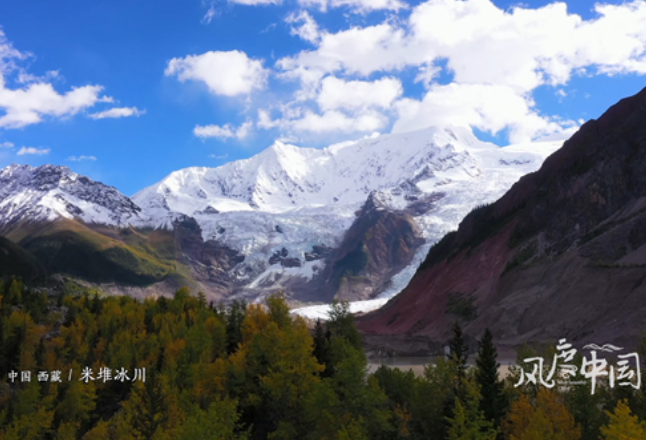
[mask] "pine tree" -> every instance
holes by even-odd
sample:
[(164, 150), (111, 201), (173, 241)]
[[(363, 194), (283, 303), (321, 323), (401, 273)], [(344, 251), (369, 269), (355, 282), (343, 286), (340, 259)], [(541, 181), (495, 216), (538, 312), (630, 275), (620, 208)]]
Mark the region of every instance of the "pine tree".
[(130, 398), (124, 406), (127, 413), (130, 417), (133, 431), (142, 438), (146, 440), (151, 440), (166, 419), (166, 401), (164, 392), (158, 374), (153, 370), (145, 383), (137, 382), (133, 390)]
[(248, 434), (244, 432), (240, 434), (236, 433), (239, 416), (237, 412), (237, 402), (229, 399), (219, 399), (211, 403), (207, 410), (203, 410), (196, 406), (192, 408), (187, 419), (181, 426), (178, 434), (176, 438), (179, 440), (205, 440), (210, 439), (233, 440), (243, 440), (248, 438)]
[(361, 336), (356, 327), (353, 316), (349, 309), (349, 304), (346, 300), (341, 302), (334, 300), (328, 313), (329, 319), (326, 325), (334, 337), (343, 337), (354, 347), (361, 350)]
[(479, 344), (479, 350), (476, 359), (476, 367), (475, 374), (476, 380), (480, 388), (481, 397), (480, 402), (480, 408), (483, 412), (486, 419), (493, 421), (495, 426), (499, 427), (506, 410), (506, 400), (503, 392), (504, 386), (503, 382), (499, 379), (498, 370), (500, 365), (497, 361), (497, 351), (493, 343), (493, 339), (491, 331), (487, 328)]
[(456, 396), (453, 412), (453, 417), (448, 419), (449, 424), (448, 435), (448, 440), (495, 440), (498, 434), (498, 430), (494, 427), (492, 422), (487, 420), (479, 407), (480, 396), (477, 390), (477, 385), (466, 379), (462, 387), (465, 391), (465, 395), (464, 400)]
[(230, 306), (226, 314), (226, 324), (227, 346), (227, 353), (234, 353), (238, 348), (239, 343), (242, 342), (242, 325), (245, 319), (246, 313), (246, 302), (234, 300)]
[(462, 386), (466, 378), (468, 347), (465, 342), (461, 328), (458, 322), (456, 322), (453, 327), (453, 336), (449, 343), (450, 353), (449, 358), (455, 369), (454, 391), (457, 396), (464, 399), (464, 392)]
[(330, 377), (331, 375), (330, 366), (329, 337), (327, 337), (322, 325), (320, 319), (317, 319), (314, 335), (314, 346), (313, 353), (319, 364), (323, 365), (327, 368), (321, 374), (322, 377)]

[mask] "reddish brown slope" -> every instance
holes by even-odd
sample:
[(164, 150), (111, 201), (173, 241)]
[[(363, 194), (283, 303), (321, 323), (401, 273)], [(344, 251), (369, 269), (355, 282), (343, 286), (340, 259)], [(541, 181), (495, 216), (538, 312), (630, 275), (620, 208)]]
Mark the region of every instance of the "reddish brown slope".
[[(429, 252), (428, 257), (404, 291), (380, 310), (359, 319), (359, 326), (366, 334), (422, 336), (440, 344), (448, 338), (450, 325), (459, 318), (465, 326), (467, 334), (477, 338), (488, 325), (502, 344), (514, 345), (527, 341), (555, 342), (559, 338), (602, 343), (613, 342), (635, 345), (640, 331), (646, 331), (646, 161), (646, 89), (635, 96), (622, 100), (597, 120), (589, 121), (558, 151), (547, 159), (540, 170), (524, 177), (495, 204), (478, 209), (466, 217), (456, 233), (449, 234)], [(470, 297), (477, 312), (475, 320), (455, 311), (455, 298), (468, 302)]]

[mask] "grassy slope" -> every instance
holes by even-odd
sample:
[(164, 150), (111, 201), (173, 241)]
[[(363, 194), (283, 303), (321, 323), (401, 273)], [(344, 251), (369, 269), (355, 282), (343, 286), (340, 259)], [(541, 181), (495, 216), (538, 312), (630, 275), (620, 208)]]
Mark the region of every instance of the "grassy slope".
[(174, 239), (171, 233), (164, 231), (138, 231), (130, 228), (119, 230), (103, 227), (91, 227), (71, 220), (61, 220), (45, 225), (36, 232), (32, 233), (21, 239), (20, 244), (31, 253), (51, 271), (71, 275), (95, 282), (114, 282), (131, 285), (144, 286), (160, 281), (176, 272), (175, 251)]
[(30, 280), (46, 274), (46, 271), (34, 256), (15, 243), (4, 237), (0, 236), (0, 276), (11, 275), (19, 276), (25, 280)]

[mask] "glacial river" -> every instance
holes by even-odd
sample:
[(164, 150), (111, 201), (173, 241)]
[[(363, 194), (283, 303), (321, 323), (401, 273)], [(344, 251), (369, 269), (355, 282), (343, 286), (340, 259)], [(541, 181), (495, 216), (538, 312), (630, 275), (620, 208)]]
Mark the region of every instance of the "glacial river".
[[(430, 363), (434, 363), (438, 358), (437, 356), (426, 356), (422, 357), (390, 357), (374, 358), (368, 359), (368, 369), (369, 373), (375, 372), (382, 364), (392, 368), (397, 368), (404, 371), (412, 370), (418, 376), (423, 374), (425, 366)], [(503, 359), (497, 359), (500, 364), (499, 373), (501, 377), (506, 377), (509, 372), (509, 366), (515, 362), (515, 358), (507, 358)], [(469, 364), (472, 365), (474, 360), (470, 356), (469, 360)]]

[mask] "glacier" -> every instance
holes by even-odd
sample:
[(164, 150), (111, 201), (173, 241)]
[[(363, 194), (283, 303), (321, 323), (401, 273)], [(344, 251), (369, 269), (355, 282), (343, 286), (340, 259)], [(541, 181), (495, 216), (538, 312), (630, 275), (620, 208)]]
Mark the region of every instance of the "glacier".
[[(404, 288), (432, 244), (457, 226), (461, 219), (475, 206), (496, 200), (523, 175), (538, 169), (546, 157), (561, 146), (563, 141), (535, 142), (502, 147), (478, 140), (470, 129), (458, 127), (431, 128), (409, 133), (390, 134), (333, 145), (324, 149), (305, 148), (278, 142), (251, 158), (232, 162), (216, 168), (196, 167), (179, 170), (133, 196), (133, 200), (148, 216), (149, 225), (156, 227), (171, 227), (173, 219), (180, 215), (193, 216), (201, 227), (204, 240), (217, 240), (246, 255), (245, 269), (237, 272), (238, 278), (246, 278), (250, 287), (267, 286), (280, 289), (287, 280), (296, 277), (309, 279), (321, 269), (322, 261), (306, 262), (297, 268), (266, 264), (271, 255), (285, 248), (288, 254), (304, 261), (303, 256), (316, 244), (334, 248), (341, 240), (369, 195), (373, 194), (385, 210), (404, 210), (428, 195), (441, 194), (441, 198), (427, 211), (415, 217), (426, 242), (418, 251), (410, 265), (394, 277), (388, 289), (378, 293), (378, 298), (351, 305), (353, 310), (362, 311), (379, 306)], [(296, 312), (311, 317), (323, 317), (328, 305), (300, 308)]]
[[(247, 159), (230, 162), (217, 168), (193, 167), (175, 171), (159, 182), (128, 198), (116, 189), (75, 173), (66, 167), (50, 165), (33, 168), (27, 165), (12, 165), (0, 171), (0, 229), (23, 222), (52, 221), (60, 217), (120, 228), (129, 226), (171, 229), (177, 219), (192, 217), (199, 224), (203, 241), (215, 241), (245, 255), (231, 273), (237, 285), (254, 292), (258, 301), (268, 292), (283, 289), (293, 280), (312, 281), (328, 264), (323, 251), (337, 248), (367, 201), (371, 200), (379, 210), (411, 213), (425, 240), (409, 264), (392, 278), (386, 287), (374, 291), (369, 300), (350, 304), (353, 311), (367, 311), (380, 306), (405, 287), (433, 243), (455, 228), (466, 214), (476, 206), (496, 200), (522, 176), (539, 168), (546, 157), (561, 146), (563, 141), (535, 142), (502, 147), (478, 140), (469, 128), (458, 127), (429, 128), (409, 133), (388, 134), (340, 143), (321, 149), (301, 147), (277, 141), (267, 149)], [(328, 305), (309, 305), (294, 312), (310, 318), (325, 318)], [(276, 264), (278, 255), (289, 258), (292, 264)]]

